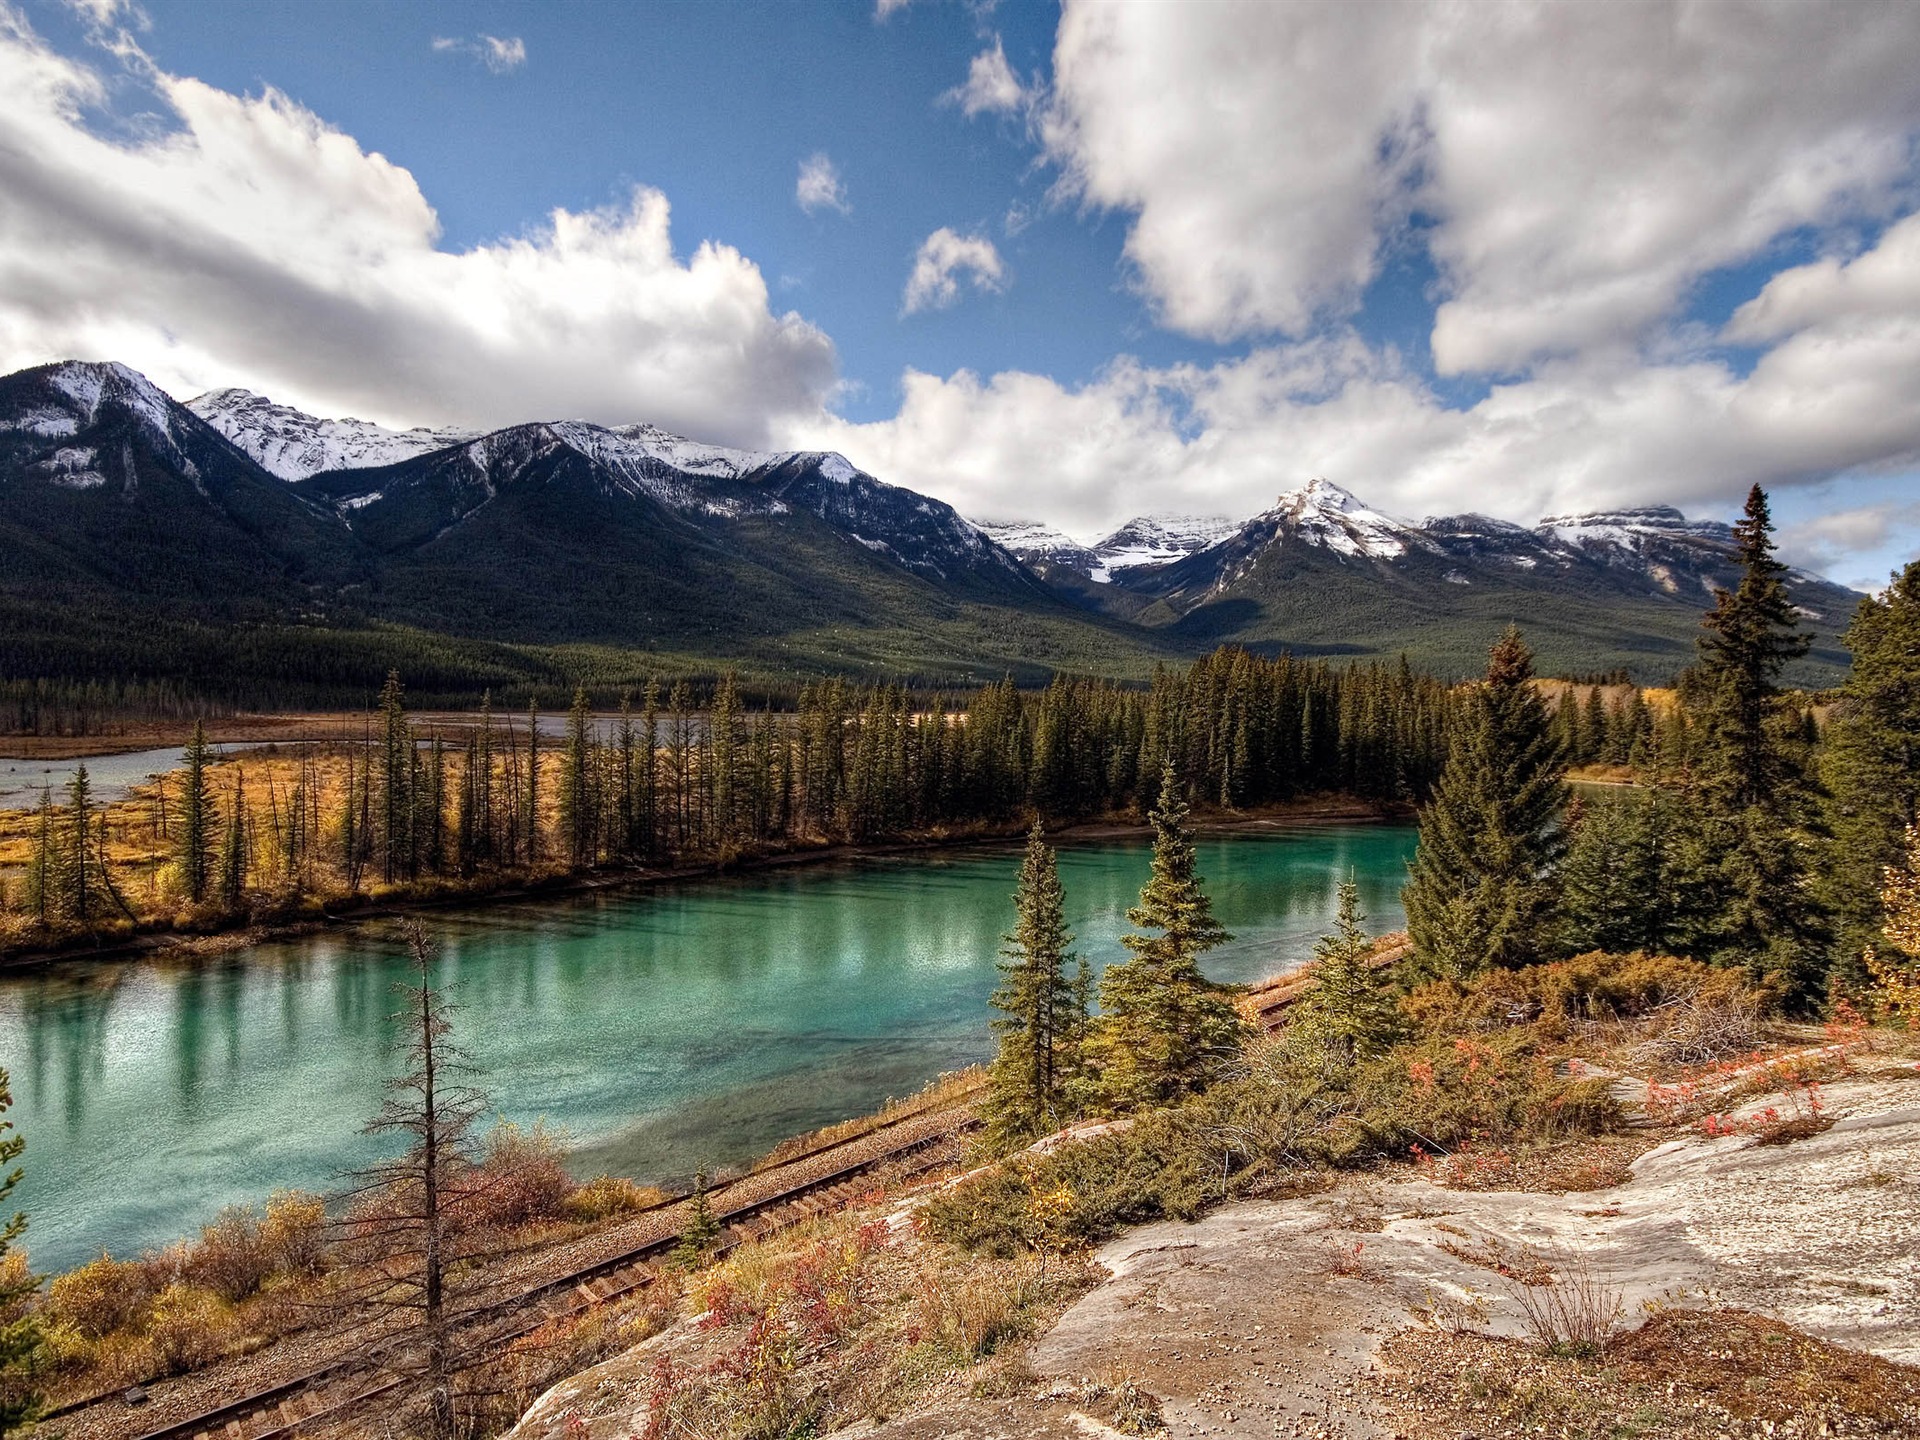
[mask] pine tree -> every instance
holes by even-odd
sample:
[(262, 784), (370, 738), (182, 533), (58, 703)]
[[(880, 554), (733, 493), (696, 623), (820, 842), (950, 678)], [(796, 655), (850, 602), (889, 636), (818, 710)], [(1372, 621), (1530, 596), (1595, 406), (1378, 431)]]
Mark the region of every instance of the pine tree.
[(589, 703), (584, 687), (577, 687), (569, 710), (566, 747), (563, 756), (559, 802), (560, 824), (567, 841), (570, 863), (577, 867), (589, 865), (597, 858), (593, 796), (593, 741)]
[(1193, 837), (1184, 827), (1188, 809), (1170, 759), (1163, 767), (1151, 819), (1155, 832), (1151, 875), (1128, 919), (1136, 931), (1121, 938), (1131, 957), (1107, 970), (1100, 984), (1102, 1012), (1086, 1045), (1088, 1066), (1098, 1075), (1098, 1099), (1107, 1110), (1124, 1111), (1172, 1103), (1204, 1089), (1237, 1054), (1245, 1027), (1226, 990), (1206, 980), (1197, 967), (1198, 957), (1231, 938), (1216, 920), (1197, 868)]
[(1560, 873), (1560, 953), (1571, 955), (1597, 951), (1627, 953), (1635, 950), (1666, 953), (1681, 947), (1687, 931), (1686, 886), (1679, 882), (1677, 854), (1672, 851), (1671, 796), (1657, 787), (1643, 786), (1600, 798), (1576, 800), (1568, 813), (1570, 843)]
[(1920, 829), (1910, 827), (1905, 833), (1902, 860), (1885, 868), (1882, 895), (1884, 910), (1883, 945), (1868, 948), (1863, 959), (1872, 984), (1869, 997), (1880, 1019), (1902, 1018), (1910, 1029), (1920, 1032)]
[(723, 848), (731, 844), (736, 837), (738, 826), (738, 794), (741, 746), (739, 697), (732, 671), (722, 677), (714, 692), (709, 710), (707, 775), (711, 787), (714, 843)]
[(228, 914), (238, 913), (244, 900), (249, 866), (248, 839), (248, 820), (244, 786), (244, 773), (237, 770), (231, 808), (217, 864), (218, 892), (221, 907)]
[(992, 1024), (999, 1036), (998, 1052), (990, 1070), (990, 1093), (986, 1109), (989, 1140), (1001, 1148), (1054, 1129), (1066, 1121), (1065, 1093), (1074, 1067), (1074, 1047), (1085, 1020), (1069, 972), (1072, 938), (1064, 917), (1064, 894), (1058, 874), (1056, 853), (1047, 845), (1037, 819), (1030, 833), (1015, 895), (1016, 924), (1005, 938), (998, 969), (1002, 978), (989, 1003), (1003, 1015)]
[(1764, 493), (1755, 485), (1735, 530), (1743, 579), (1734, 592), (1720, 591), (1703, 624), (1699, 661), (1682, 682), (1698, 735), (1692, 783), (1717, 856), (1719, 932), (1709, 958), (1780, 980), (1793, 1000), (1804, 1006), (1818, 993), (1827, 935), (1810, 881), (1812, 800), (1799, 763), (1798, 729), (1783, 703), (1778, 681), (1786, 664), (1806, 652), (1809, 638), (1799, 630), (1784, 579), (1788, 569), (1772, 557), (1771, 520)]
[(86, 765), (78, 765), (68, 785), (68, 802), (66, 808), (66, 834), (61, 849), (59, 866), (60, 886), (60, 909), (65, 918), (86, 926), (94, 917), (101, 902), (100, 888), (92, 859), (91, 788)]
[(523, 822), (525, 842), (525, 860), (529, 867), (537, 863), (540, 855), (539, 754), (538, 710), (535, 699), (530, 696), (528, 714), (527, 761)]
[(1765, 493), (1757, 485), (1751, 488), (1742, 519), (1734, 528), (1742, 578), (1735, 592), (1718, 591), (1699, 640), (1700, 658), (1687, 686), (1701, 730), (1704, 784), (1723, 814), (1771, 803), (1783, 787), (1796, 787), (1800, 778), (1788, 767), (1772, 726), (1780, 709), (1779, 679), (1786, 664), (1808, 652), (1810, 638), (1798, 628), (1793, 602), (1784, 582), (1789, 569), (1774, 558), (1770, 516)]
[(1486, 678), (1464, 701), (1459, 731), (1431, 802), (1420, 811), (1419, 843), (1403, 898), (1420, 967), (1430, 974), (1464, 976), (1491, 966), (1518, 967), (1549, 956), (1556, 905), (1555, 881), (1566, 845), (1563, 820), (1567, 799), (1562, 756), (1552, 733), (1552, 722), (1532, 682), (1532, 656), (1517, 630), (1510, 627), (1491, 651)]
[(388, 884), (413, 873), (413, 809), (412, 781), (416, 758), (414, 743), (405, 707), (403, 687), (398, 672), (390, 670), (380, 695), (382, 722), (381, 754), (380, 849), (384, 879)]
[[(41, 1278), (6, 1264), (28, 1227), (28, 1216), (18, 1211), (0, 1227), (0, 1313), (15, 1317), (0, 1324), (0, 1436), (13, 1435), (29, 1428), (44, 1410), (33, 1381), (46, 1362), (45, 1335), (38, 1315), (24, 1307), (38, 1289)], [(24, 1170), (16, 1164), (25, 1150), (25, 1137), (16, 1132), (11, 1121), (0, 1119), (0, 1167), (11, 1167), (0, 1179), (0, 1205), (4, 1205), (24, 1177)], [(10, 1109), (13, 1103), (8, 1072), (0, 1068), (0, 1115)]]
[(1374, 1058), (1391, 1046), (1402, 1029), (1395, 999), (1368, 962), (1374, 946), (1364, 927), (1356, 884), (1351, 879), (1341, 883), (1334, 931), (1317, 942), (1310, 986), (1288, 1016), (1288, 1031), (1321, 1044), (1345, 1063)]
[(178, 865), (181, 888), (189, 901), (197, 904), (205, 898), (212, 879), (216, 815), (208, 772), (213, 756), (201, 721), (196, 721), (191, 739), (183, 757), (185, 771), (179, 829)]
[(55, 841), (54, 809), (49, 788), (43, 787), (41, 799), (36, 809), (35, 842), (26, 877), (26, 908), (41, 929), (46, 929), (60, 914), (60, 864)]
[(1844, 963), (1878, 941), (1881, 931), (1881, 876), (1886, 867), (1899, 862), (1904, 831), (1920, 821), (1920, 559), (1895, 574), (1885, 593), (1863, 599), (1844, 637), (1853, 664), (1837, 698), (1821, 755), (1820, 770), (1826, 793), (1825, 818), (1830, 841), (1823, 849), (1823, 892), (1838, 922), (1836, 960)]
[(703, 1169), (696, 1173), (694, 1188), (690, 1201), (688, 1218), (673, 1252), (673, 1259), (681, 1268), (691, 1271), (705, 1264), (711, 1257), (720, 1237), (721, 1226), (711, 1210), (708, 1193), (708, 1176)]

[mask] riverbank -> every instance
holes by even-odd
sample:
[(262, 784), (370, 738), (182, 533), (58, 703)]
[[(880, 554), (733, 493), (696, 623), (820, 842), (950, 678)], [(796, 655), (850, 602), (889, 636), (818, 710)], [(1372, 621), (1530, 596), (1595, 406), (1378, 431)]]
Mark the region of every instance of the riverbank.
[[(805, 866), (1017, 841), (1032, 822), (939, 827), (927, 833), (878, 842), (805, 845), (663, 867), (633, 867), (490, 873), (464, 880), (444, 877), (361, 896), (304, 897), (289, 904), (298, 910), (263, 920), (256, 914), (184, 932), (163, 921), (118, 922), (113, 931), (76, 935), (53, 944), (40, 941), (0, 945), (0, 973), (29, 970), (64, 962), (211, 956), (336, 928), (436, 911), (563, 898), (596, 891), (636, 889)], [(1246, 811), (1195, 811), (1190, 823), (1199, 834), (1243, 834), (1331, 824), (1382, 823), (1410, 818), (1410, 811), (1339, 796), (1319, 796)], [(1048, 832), (1055, 844), (1092, 843), (1146, 837), (1152, 830), (1139, 816), (1112, 814), (1064, 824)]]

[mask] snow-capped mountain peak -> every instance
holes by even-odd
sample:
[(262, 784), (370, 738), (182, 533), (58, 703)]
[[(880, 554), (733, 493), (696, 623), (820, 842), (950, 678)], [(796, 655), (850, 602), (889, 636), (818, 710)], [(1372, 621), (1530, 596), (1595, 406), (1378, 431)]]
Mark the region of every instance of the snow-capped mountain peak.
[(1088, 575), (1099, 566), (1099, 560), (1092, 550), (1070, 536), (1039, 521), (970, 521), (974, 528), (991, 541), (1043, 575), (1058, 566)]
[(118, 362), (95, 363), (74, 361), (58, 365), (47, 374), (46, 382), (76, 408), (75, 414), (59, 416), (44, 412), (34, 417), (37, 431), (44, 434), (72, 434), (93, 424), (102, 402), (112, 401), (131, 411), (156, 442), (169, 449), (175, 444), (170, 399), (143, 375)]
[(1691, 521), (1673, 506), (1648, 506), (1543, 518), (1535, 532), (1574, 545), (1624, 546), (1636, 550), (1649, 537), (1704, 540), (1727, 544), (1732, 538), (1731, 527), (1717, 521)]
[(384, 466), (473, 440), (478, 432), (463, 429), (418, 427), (400, 432), (355, 418), (322, 419), (243, 389), (229, 388), (208, 392), (186, 402), (186, 406), (269, 472), (286, 481), (300, 481), (320, 472)]
[(1318, 476), (1280, 494), (1274, 507), (1256, 520), (1278, 523), (1278, 533), (1292, 533), (1302, 539), (1344, 555), (1394, 559), (1405, 554), (1413, 540), (1414, 527), (1366, 505), (1348, 490)]
[(1109, 583), (1118, 572), (1170, 563), (1207, 548), (1237, 531), (1239, 525), (1227, 517), (1204, 515), (1151, 514), (1136, 517), (1092, 547), (1095, 564), (1089, 576), (1098, 583)]

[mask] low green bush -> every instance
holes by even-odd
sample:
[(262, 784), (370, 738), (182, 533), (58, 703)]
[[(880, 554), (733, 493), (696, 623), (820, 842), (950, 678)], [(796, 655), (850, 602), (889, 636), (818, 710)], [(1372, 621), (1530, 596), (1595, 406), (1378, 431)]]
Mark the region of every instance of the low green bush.
[(1545, 1021), (1559, 1023), (1637, 1019), (1674, 1002), (1752, 1002), (1771, 1009), (1778, 996), (1754, 987), (1743, 972), (1676, 957), (1641, 953), (1615, 954), (1595, 951), (1563, 961), (1511, 970), (1491, 970), (1467, 982), (1448, 979), (1423, 984), (1402, 999), (1401, 1007), (1422, 1031), (1440, 1034), (1490, 1031)]
[(1438, 1036), (1400, 1045), (1374, 1060), (1349, 1062), (1310, 1038), (1281, 1035), (1253, 1043), (1234, 1077), (1177, 1109), (1147, 1114), (1132, 1125), (1037, 1156), (1024, 1153), (933, 1198), (922, 1213), (935, 1237), (992, 1254), (1069, 1249), (1097, 1242), (1126, 1225), (1167, 1218), (1191, 1219), (1228, 1195), (1317, 1182), (1323, 1171), (1474, 1147), (1526, 1145), (1603, 1132), (1617, 1124), (1621, 1113), (1605, 1081), (1560, 1076), (1548, 1049), (1550, 1029), (1528, 1027), (1490, 1036)]

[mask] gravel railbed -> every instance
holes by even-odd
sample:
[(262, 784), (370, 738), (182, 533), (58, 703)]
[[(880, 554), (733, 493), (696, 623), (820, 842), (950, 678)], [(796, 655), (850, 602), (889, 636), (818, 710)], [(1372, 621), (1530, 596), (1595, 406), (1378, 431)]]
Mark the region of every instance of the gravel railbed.
[[(359, 1355), (409, 1328), (401, 1319), (391, 1319), (295, 1332), (254, 1355), (229, 1359), (185, 1376), (159, 1381), (148, 1387), (148, 1402), (133, 1409), (115, 1397), (50, 1421), (44, 1432), (52, 1440), (130, 1440), (249, 1395), (299, 1378), (331, 1363)], [(911, 1114), (861, 1135), (744, 1176), (712, 1191), (709, 1198), (716, 1215), (759, 1203), (853, 1165), (869, 1163), (921, 1141), (958, 1133), (971, 1122), (971, 1112), (963, 1105)], [(688, 1209), (683, 1200), (553, 1245), (537, 1246), (499, 1262), (480, 1284), (467, 1286), (460, 1303), (463, 1309), (507, 1298), (677, 1235)]]

